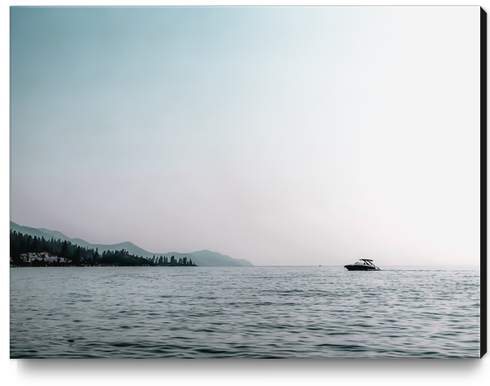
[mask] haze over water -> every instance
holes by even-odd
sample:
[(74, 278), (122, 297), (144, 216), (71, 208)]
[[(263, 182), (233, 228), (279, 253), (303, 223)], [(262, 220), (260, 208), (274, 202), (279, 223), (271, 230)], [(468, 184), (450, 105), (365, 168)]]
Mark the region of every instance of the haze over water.
[(172, 357), (195, 358), (454, 358), (479, 358), (480, 333), (479, 270), (420, 269), (414, 266), (374, 272), (350, 272), (341, 267), (254, 267), (232, 268), (198, 267), (194, 268), (122, 267), (93, 268), (14, 268), (10, 270), (11, 277), (10, 314), (11, 358), (159, 358)]
[(404, 264), (479, 265), (480, 175), (480, 7), (462, 7), (12, 7), (11, 12), (10, 66), (11, 220), (25, 226), (50, 229), (97, 244), (112, 244), (129, 241), (150, 252), (211, 250), (257, 265), (340, 265), (368, 256), (383, 266)]

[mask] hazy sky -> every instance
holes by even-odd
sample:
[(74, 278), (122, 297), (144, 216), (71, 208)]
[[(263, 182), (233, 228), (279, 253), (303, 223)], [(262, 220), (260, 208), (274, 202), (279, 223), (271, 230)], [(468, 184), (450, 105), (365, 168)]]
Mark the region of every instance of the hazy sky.
[(11, 8), (11, 220), (22, 225), (57, 230), (93, 243), (132, 242), (151, 252), (210, 250), (251, 261), (254, 265), (333, 265), (350, 263), (361, 257), (372, 257), (378, 265), (447, 264), (478, 265), (480, 248), (479, 7), (127, 8)]

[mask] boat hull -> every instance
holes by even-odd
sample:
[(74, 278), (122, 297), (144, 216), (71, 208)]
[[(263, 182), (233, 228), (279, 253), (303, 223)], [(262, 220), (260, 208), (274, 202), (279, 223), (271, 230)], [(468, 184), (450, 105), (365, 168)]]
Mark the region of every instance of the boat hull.
[(350, 265), (346, 265), (344, 266), (347, 270), (352, 271), (376, 271), (380, 269), (378, 268), (360, 265), (356, 265), (352, 264)]

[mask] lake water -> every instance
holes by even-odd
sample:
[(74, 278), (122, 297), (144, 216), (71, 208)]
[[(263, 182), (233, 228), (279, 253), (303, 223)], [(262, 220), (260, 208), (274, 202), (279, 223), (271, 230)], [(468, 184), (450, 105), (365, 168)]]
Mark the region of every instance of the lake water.
[(421, 358), (479, 357), (480, 335), (480, 276), (478, 270), (457, 270), (402, 268), (397, 267), (376, 272), (350, 272), (341, 267), (245, 267), (241, 268), (191, 267), (75, 267), (71, 268), (10, 268), (10, 358), (164, 358), (168, 357), (199, 358)]

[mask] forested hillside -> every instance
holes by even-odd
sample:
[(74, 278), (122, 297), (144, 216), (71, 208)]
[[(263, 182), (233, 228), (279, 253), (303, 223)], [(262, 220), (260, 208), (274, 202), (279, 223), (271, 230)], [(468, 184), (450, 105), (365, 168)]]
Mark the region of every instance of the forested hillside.
[(175, 259), (175, 257), (145, 258), (131, 254), (125, 249), (110, 251), (104, 251), (100, 254), (98, 249), (86, 248), (66, 240), (52, 238), (48, 240), (47, 238), (28, 235), (14, 231), (10, 231), (10, 262), (11, 266), (119, 266), (197, 266), (194, 262), (186, 257)]

